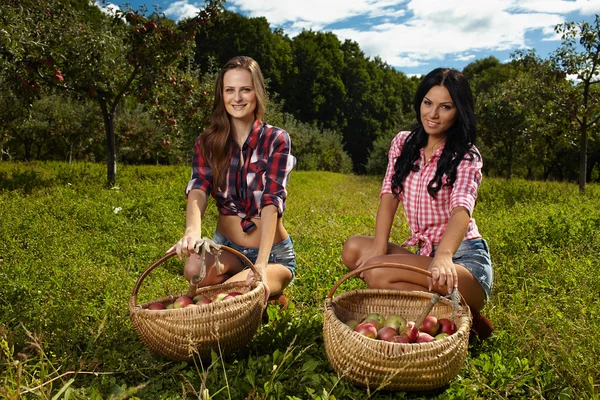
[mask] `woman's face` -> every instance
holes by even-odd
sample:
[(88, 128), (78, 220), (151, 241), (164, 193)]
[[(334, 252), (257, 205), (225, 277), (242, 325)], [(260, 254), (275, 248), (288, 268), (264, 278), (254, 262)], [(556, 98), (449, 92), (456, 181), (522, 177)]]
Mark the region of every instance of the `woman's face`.
[(251, 72), (245, 69), (237, 68), (226, 72), (223, 77), (223, 99), (226, 110), (232, 119), (237, 119), (252, 122), (255, 117), (254, 112), (256, 108), (256, 95)]
[(446, 133), (454, 124), (456, 120), (456, 107), (452, 100), (448, 90), (443, 86), (433, 86), (427, 93), (423, 99), (420, 106), (421, 120), (423, 126), (425, 130), (429, 135), (437, 137), (444, 137)]

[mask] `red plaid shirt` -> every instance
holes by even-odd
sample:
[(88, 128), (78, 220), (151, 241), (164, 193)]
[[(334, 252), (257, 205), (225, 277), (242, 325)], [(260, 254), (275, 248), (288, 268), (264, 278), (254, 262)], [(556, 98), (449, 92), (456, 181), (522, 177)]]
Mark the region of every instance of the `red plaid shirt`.
[[(472, 215), (482, 177), (481, 169), (483, 164), (480, 157), (470, 161), (464, 158), (457, 168), (456, 180), (452, 187), (444, 186), (437, 192), (436, 198), (432, 198), (427, 191), (427, 186), (434, 176), (437, 168), (437, 163), (444, 147), (443, 146), (434, 152), (429, 163), (425, 164), (424, 154), (422, 148), (420, 158), (416, 162), (420, 167), (419, 171), (410, 173), (403, 182), (404, 188), (399, 197), (405, 212), (406, 217), (412, 236), (404, 242), (402, 246), (410, 246), (421, 245), (419, 254), (424, 255), (429, 255), (433, 248), (433, 243), (440, 242), (447, 226), (453, 209), (462, 205)], [(404, 131), (396, 135), (392, 142), (388, 155), (388, 165), (380, 195), (392, 193), (391, 184), (396, 158), (401, 155), (403, 145), (410, 132)], [(471, 217), (464, 240), (472, 239), (481, 237), (474, 219)], [(442, 179), (444, 185), (448, 179), (445, 175)], [(479, 155), (478, 149), (474, 147), (475, 152)]]
[[(288, 133), (281, 129), (256, 120), (248, 137), (241, 150), (237, 147), (233, 150), (226, 179), (227, 185), (224, 189), (220, 188), (214, 188), (212, 184), (212, 172), (210, 167), (200, 151), (200, 140), (196, 139), (194, 156), (192, 162), (192, 175), (186, 189), (186, 197), (192, 189), (199, 189), (211, 194), (215, 198), (220, 214), (229, 215), (238, 215), (241, 219), (242, 228), (246, 233), (256, 227), (251, 218), (259, 218), (261, 209), (268, 205), (275, 205), (281, 218), (285, 209), (285, 202), (287, 194), (286, 187), (290, 174), (296, 163), (296, 158), (290, 154), (290, 139)], [(240, 166), (242, 152), (244, 164)]]

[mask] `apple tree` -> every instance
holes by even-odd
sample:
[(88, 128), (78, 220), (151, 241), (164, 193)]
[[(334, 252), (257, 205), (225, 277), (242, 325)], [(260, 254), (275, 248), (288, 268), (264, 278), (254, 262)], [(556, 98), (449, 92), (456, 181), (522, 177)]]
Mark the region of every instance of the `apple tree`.
[(569, 22), (555, 26), (555, 31), (562, 37), (562, 45), (551, 57), (557, 68), (561, 69), (565, 74), (576, 78), (574, 84), (577, 90), (577, 98), (571, 103), (566, 105), (572, 110), (572, 121), (579, 134), (579, 190), (584, 193), (587, 180), (587, 157), (589, 133), (598, 127), (598, 121), (600, 117), (600, 110), (598, 92), (591, 90), (592, 86), (600, 82), (600, 16), (596, 15), (592, 23), (584, 22)]
[(107, 172), (108, 183), (113, 186), (116, 182), (116, 150), (115, 117), (119, 106), (125, 97), (135, 94), (143, 101), (151, 100), (158, 89), (167, 81), (173, 82), (181, 72), (182, 64), (193, 59), (194, 39), (199, 29), (207, 29), (217, 16), (222, 0), (209, 0), (196, 17), (184, 20), (176, 24), (158, 12), (147, 15), (146, 8), (118, 10), (111, 16), (100, 13), (98, 8), (80, 1), (50, 0), (44, 2), (33, 0), (11, 1), (8, 6), (11, 13), (9, 28), (2, 32), (2, 42), (8, 44), (5, 56), (6, 62), (2, 62), (3, 75), (16, 76), (29, 91), (36, 92), (40, 85), (47, 85), (76, 97), (87, 97), (96, 101), (102, 114), (106, 136)]

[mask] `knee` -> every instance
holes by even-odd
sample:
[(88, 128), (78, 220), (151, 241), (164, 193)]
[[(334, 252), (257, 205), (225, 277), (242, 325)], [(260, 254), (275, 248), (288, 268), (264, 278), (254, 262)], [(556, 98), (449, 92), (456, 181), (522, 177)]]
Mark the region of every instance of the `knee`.
[(378, 269), (371, 269), (373, 270), (364, 271), (362, 274), (363, 279), (369, 288), (381, 288), (385, 286), (384, 283), (385, 275), (382, 275)]
[(358, 244), (359, 240), (357, 234), (347, 239), (343, 246), (342, 251), (342, 262), (350, 269), (354, 269), (356, 262), (359, 257), (359, 253), (360, 247)]

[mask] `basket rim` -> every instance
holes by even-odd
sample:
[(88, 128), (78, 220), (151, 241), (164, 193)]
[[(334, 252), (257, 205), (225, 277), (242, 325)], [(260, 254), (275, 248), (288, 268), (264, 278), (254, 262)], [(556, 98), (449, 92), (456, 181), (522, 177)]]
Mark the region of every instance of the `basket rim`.
[[(147, 313), (163, 313), (166, 311), (172, 314), (188, 308), (169, 309), (163, 310), (148, 310), (147, 306), (153, 303), (160, 302), (171, 302), (183, 295), (187, 295), (188, 293), (184, 291), (174, 295), (168, 295), (164, 297), (139, 304), (129, 302), (130, 313), (138, 313), (142, 312)], [(235, 281), (220, 284), (198, 287), (196, 294), (197, 295), (198, 291), (205, 292), (215, 290), (219, 288), (226, 289), (248, 287), (243, 281)], [(255, 285), (252, 289), (245, 292), (241, 295), (237, 297), (241, 300), (246, 300), (250, 297), (252, 297), (264, 290), (264, 282), (256, 280)], [(213, 310), (219, 307), (218, 305), (223, 303), (210, 303), (198, 308), (199, 311), (209, 310)]]
[[(135, 284), (131, 295), (129, 299), (129, 308), (134, 309), (137, 305), (137, 295), (143, 281), (153, 270), (165, 261), (177, 254), (175, 250), (172, 250), (164, 255), (149, 266), (138, 278)], [(253, 282), (259, 283), (263, 283), (263, 287), (266, 295), (267, 288), (263, 281), (263, 278), (260, 271), (255, 266), (245, 255), (230, 247), (224, 245), (220, 245), (219, 249), (223, 249), (242, 259), (250, 268), (254, 274), (254, 278)], [(198, 285), (199, 284), (190, 282), (188, 292), (195, 286), (197, 291)]]

